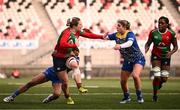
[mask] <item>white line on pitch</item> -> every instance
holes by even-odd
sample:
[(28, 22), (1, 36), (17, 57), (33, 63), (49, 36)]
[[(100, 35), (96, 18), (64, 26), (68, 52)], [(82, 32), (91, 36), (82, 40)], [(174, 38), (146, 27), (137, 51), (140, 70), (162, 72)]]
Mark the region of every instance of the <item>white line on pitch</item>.
[[(18, 86), (23, 85), (26, 83), (8, 83), (8, 85), (20, 85)], [(91, 88), (99, 88), (99, 86), (93, 86), (89, 85), (91, 86), (86, 86), (84, 87)], [(40, 87), (53, 87), (50, 85), (43, 85)], [(75, 85), (71, 85), (68, 87), (78, 87)]]
[[(82, 94), (85, 95), (123, 95), (123, 93), (84, 93), (86, 94)], [(33, 95), (31, 96), (35, 95), (33, 96), (42, 95), (50, 95), (48, 94), (43, 94), (39, 93), (41, 94), (34, 93), (30, 94), (32, 93), (24, 93), (20, 95), (28, 95), (26, 96)], [(180, 93), (161, 93), (158, 95), (180, 95)], [(0, 93), (0, 95), (9, 95), (12, 93)], [(142, 93), (145, 95), (152, 95), (152, 93)], [(80, 95), (77, 93), (71, 93), (71, 95)], [(134, 93), (130, 93), (134, 95), (136, 94)]]

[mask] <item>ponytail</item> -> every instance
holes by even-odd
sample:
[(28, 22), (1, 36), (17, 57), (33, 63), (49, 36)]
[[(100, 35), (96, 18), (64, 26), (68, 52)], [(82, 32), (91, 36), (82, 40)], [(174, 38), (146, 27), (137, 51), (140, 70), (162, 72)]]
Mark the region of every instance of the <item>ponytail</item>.
[(80, 18), (76, 17), (72, 17), (74, 18), (69, 18), (67, 21), (66, 26), (68, 26), (72, 28), (73, 26), (77, 26), (80, 20)]

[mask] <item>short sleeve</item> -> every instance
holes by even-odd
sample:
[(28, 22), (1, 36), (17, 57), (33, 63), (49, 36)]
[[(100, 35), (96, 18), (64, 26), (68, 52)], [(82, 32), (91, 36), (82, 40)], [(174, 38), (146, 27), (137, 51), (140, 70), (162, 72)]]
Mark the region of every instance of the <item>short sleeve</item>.
[(172, 35), (172, 41), (176, 40), (176, 33), (172, 30), (170, 30)]
[(127, 34), (126, 41), (129, 41), (130, 40), (134, 42), (135, 40), (135, 36), (133, 32), (130, 32)]

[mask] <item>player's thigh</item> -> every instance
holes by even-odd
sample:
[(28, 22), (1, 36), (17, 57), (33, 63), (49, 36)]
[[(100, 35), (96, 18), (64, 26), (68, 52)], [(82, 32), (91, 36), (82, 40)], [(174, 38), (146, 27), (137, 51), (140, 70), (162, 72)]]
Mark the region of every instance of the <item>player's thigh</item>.
[(161, 61), (159, 60), (152, 60), (151, 63), (152, 63), (152, 67), (160, 67), (161, 69)]
[(135, 64), (133, 68), (133, 70), (132, 75), (137, 76), (135, 75), (139, 76), (140, 75), (143, 68), (143, 65), (139, 64)]
[(162, 65), (162, 68), (160, 69), (170, 71), (170, 65)]
[(68, 82), (68, 75), (66, 71), (66, 70), (62, 71), (57, 72), (57, 75), (60, 80), (63, 80), (63, 82)]
[(34, 85), (40, 84), (46, 82), (47, 80), (44, 74), (42, 73), (37, 75), (28, 83), (30, 83)]
[(165, 70), (169, 71), (170, 69), (170, 65), (171, 59), (169, 58), (170, 59), (165, 58), (167, 59), (162, 59), (161, 63), (162, 67), (161, 65), (162, 68), (160, 69)]
[(127, 81), (131, 73), (131, 72), (123, 70), (122, 69), (120, 77), (121, 81)]

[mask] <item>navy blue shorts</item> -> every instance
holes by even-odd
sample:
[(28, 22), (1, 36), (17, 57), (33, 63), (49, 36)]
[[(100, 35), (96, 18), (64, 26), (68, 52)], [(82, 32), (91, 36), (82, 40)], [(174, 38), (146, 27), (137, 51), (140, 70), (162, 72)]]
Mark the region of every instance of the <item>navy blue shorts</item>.
[(43, 73), (45, 74), (46, 79), (52, 81), (53, 85), (55, 83), (62, 83), (63, 81), (58, 78), (55, 71), (53, 67), (51, 67), (47, 68)]
[(66, 70), (67, 68), (66, 64), (67, 58), (57, 58), (53, 57), (53, 64), (55, 72), (58, 72)]
[(134, 62), (130, 62), (126, 60), (125, 59), (122, 67), (122, 70), (132, 72), (133, 70), (133, 68), (135, 64), (139, 64), (143, 66), (144, 68), (145, 63), (145, 59), (143, 58), (141, 59), (140, 59)]

